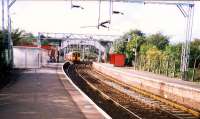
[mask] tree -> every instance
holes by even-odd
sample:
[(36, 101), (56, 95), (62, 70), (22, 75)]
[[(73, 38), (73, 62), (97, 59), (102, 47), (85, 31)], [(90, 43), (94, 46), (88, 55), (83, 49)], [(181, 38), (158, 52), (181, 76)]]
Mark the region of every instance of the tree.
[(189, 63), (189, 67), (193, 67), (195, 60), (196, 58), (197, 60), (196, 65), (198, 65), (200, 63), (200, 59), (199, 58), (197, 59), (197, 58), (200, 54), (200, 39), (193, 39), (195, 40), (191, 42), (190, 49), (190, 54)]
[(22, 35), (25, 31), (17, 29), (15, 31), (14, 29), (12, 33), (11, 34), (11, 35), (13, 42), (14, 47), (15, 45), (19, 45), (22, 39), (23, 39)]
[(156, 47), (152, 47), (151, 49), (150, 47), (146, 53), (148, 59), (155, 60), (159, 60), (162, 52), (157, 48)]
[(174, 60), (178, 62), (180, 62), (181, 56), (181, 47), (182, 49), (181, 44), (173, 45), (169, 44), (171, 45), (167, 45), (165, 48), (165, 51), (163, 52), (165, 56), (165, 59), (169, 59), (169, 58)]
[[(127, 43), (126, 50), (128, 56), (130, 61), (134, 60), (133, 59), (133, 57), (135, 61), (137, 58), (138, 58), (141, 45), (145, 42), (145, 36), (140, 36), (136, 34), (132, 34), (132, 39)], [(137, 54), (137, 56), (134, 55)]]
[(124, 54), (125, 52), (125, 42), (123, 40), (119, 39), (115, 40), (113, 44), (114, 48), (114, 52), (117, 53), (119, 53)]
[(46, 40), (42, 40), (41, 43), (42, 47), (44, 45), (48, 45), (50, 43)]
[(33, 45), (33, 39), (35, 38), (32, 33), (26, 33), (26, 32), (22, 30), (17, 29), (15, 30), (11, 33), (12, 41), (13, 39), (13, 44), (14, 46), (21, 45)]
[(127, 40), (128, 42), (128, 36), (131, 35), (132, 36), (133, 35), (142, 36), (146, 35), (140, 30), (136, 29), (132, 30), (130, 30), (122, 36), (122, 38)]
[[(145, 34), (141, 31), (137, 29), (133, 30), (130, 30), (127, 34), (126, 32), (125, 36), (129, 36), (129, 39), (126, 46), (126, 53), (128, 57), (128, 61), (130, 65), (130, 61), (131, 63), (134, 57), (135, 60), (135, 58), (133, 50), (134, 48), (137, 55), (138, 53), (139, 55), (140, 47), (145, 41)], [(137, 57), (140, 55), (135, 56)]]
[(123, 36), (116, 40), (115, 40), (113, 44), (114, 50), (115, 53), (119, 53), (126, 54), (127, 59), (126, 63), (129, 64), (131, 64), (133, 57), (133, 48), (135, 48), (138, 55), (139, 49), (140, 51), (140, 46), (144, 43), (145, 39), (145, 34), (141, 31), (137, 29), (133, 30), (131, 30), (123, 35)]
[(156, 46), (151, 44), (150, 44), (145, 43), (141, 45), (140, 50), (140, 55), (144, 56), (147, 55), (147, 51), (152, 48), (156, 48)]
[(159, 50), (164, 50), (167, 45), (168, 47), (169, 43), (169, 37), (167, 36), (165, 36), (161, 33), (155, 33), (157, 34), (153, 34), (148, 37), (147, 38), (148, 45), (149, 44), (155, 45)]

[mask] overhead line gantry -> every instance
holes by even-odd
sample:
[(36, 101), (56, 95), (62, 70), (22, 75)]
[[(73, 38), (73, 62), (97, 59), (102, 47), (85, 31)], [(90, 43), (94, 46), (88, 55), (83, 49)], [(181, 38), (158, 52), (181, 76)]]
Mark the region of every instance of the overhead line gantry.
[[(182, 74), (182, 79), (187, 79), (187, 75), (189, 62), (190, 44), (190, 43), (192, 36), (193, 17), (194, 11), (194, 1), (196, 0), (185, 0), (181, 1), (167, 0), (78, 0), (81, 1), (100, 1), (117, 2), (125, 2), (134, 3), (151, 4), (156, 4), (171, 5), (175, 5), (181, 12), (186, 20), (186, 38), (182, 45), (181, 63), (181, 67), (180, 67)], [(10, 9), (15, 2), (19, 0), (7, 0), (7, 4), (8, 28), (8, 46), (12, 47), (11, 32), (11, 22), (10, 13)], [(4, 39), (5, 39), (4, 16), (5, 11), (4, 10), (4, 1), (6, 0), (2, 0), (2, 27)], [(62, 1), (73, 1), (71, 0), (59, 0)], [(187, 9), (183, 8), (186, 7), (187, 7)], [(111, 4), (110, 7), (112, 7)], [(27, 1), (29, 0), (24, 0)], [(35, 0), (30, 0), (33, 1)]]

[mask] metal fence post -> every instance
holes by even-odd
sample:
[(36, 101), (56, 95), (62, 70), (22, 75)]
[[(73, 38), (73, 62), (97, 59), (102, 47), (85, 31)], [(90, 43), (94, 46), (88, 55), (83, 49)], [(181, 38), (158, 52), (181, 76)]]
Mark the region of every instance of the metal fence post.
[(38, 62), (38, 68), (40, 68), (40, 57), (38, 56), (40, 56), (39, 52), (37, 56)]
[(162, 60), (159, 60), (159, 66), (158, 73), (161, 74), (161, 68)]
[(173, 69), (174, 67), (173, 73), (173, 77), (175, 77), (176, 69), (176, 63), (174, 59), (174, 64)]
[(169, 71), (168, 73), (169, 63), (169, 59), (167, 59), (167, 64), (166, 73), (167, 77), (168, 75)]
[(25, 48), (25, 68), (27, 68), (27, 48)]

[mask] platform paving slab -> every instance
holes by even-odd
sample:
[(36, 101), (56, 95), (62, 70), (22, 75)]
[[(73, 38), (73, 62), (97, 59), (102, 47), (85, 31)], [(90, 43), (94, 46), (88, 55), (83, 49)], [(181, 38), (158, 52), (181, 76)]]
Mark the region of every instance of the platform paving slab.
[[(51, 64), (47, 66), (40, 69), (28, 69), (22, 72), (19, 77), (15, 79), (15, 82), (0, 90), (0, 119), (86, 119), (87, 116), (85, 115), (84, 114), (74, 101), (70, 94), (62, 84), (57, 73), (57, 71), (58, 65), (51, 65)], [(63, 64), (59, 64), (60, 67)], [(71, 89), (73, 89), (72, 86)], [(92, 112), (92, 110), (89, 111)], [(98, 118), (93, 118), (96, 119)]]

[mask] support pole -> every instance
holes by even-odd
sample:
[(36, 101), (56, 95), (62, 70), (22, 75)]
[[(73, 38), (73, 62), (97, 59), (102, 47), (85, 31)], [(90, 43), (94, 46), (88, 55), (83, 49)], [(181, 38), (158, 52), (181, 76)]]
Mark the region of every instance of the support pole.
[(111, 24), (112, 18), (113, 7), (112, 3), (113, 4), (112, 2), (114, 1), (110, 0), (109, 3), (110, 3), (109, 6), (110, 4), (109, 9), (109, 15), (110, 19), (109, 17), (110, 21), (110, 25)]
[(7, 0), (7, 21), (8, 27), (7, 25), (8, 33), (8, 37), (7, 41), (8, 49), (8, 59), (9, 65), (11, 63), (12, 65), (12, 57), (13, 59), (12, 54), (12, 45), (11, 41), (12, 43), (11, 36), (11, 32), (10, 19), (10, 13), (9, 2), (11, 1)]
[(4, 0), (2, 0), (2, 32), (5, 33), (5, 28), (4, 23), (5, 25), (4, 20)]
[(98, 55), (99, 53), (98, 58), (98, 62), (101, 62), (101, 51), (102, 50), (98, 49), (99, 52)]
[(99, 0), (99, 12), (98, 10), (99, 14), (98, 12), (98, 18), (97, 29), (99, 29), (100, 22), (101, 10), (101, 0)]
[(188, 7), (186, 18), (185, 16), (186, 20), (186, 39), (182, 46), (181, 62), (181, 78), (184, 80), (188, 80), (188, 72), (189, 62), (190, 48), (190, 44), (192, 37), (192, 32), (193, 20), (194, 8), (194, 4), (189, 4), (189, 9)]
[[(3, 41), (1, 42), (2, 44), (0, 45), (4, 46), (5, 40), (5, 28), (4, 23), (5, 25), (4, 21), (5, 23), (4, 18), (4, 0), (2, 0), (2, 31)], [(5, 51), (1, 51), (3, 52), (0, 52), (0, 53), (1, 58), (3, 54), (3, 58), (5, 58)]]
[(41, 48), (41, 41), (40, 43), (41, 39), (41, 34), (42, 33), (38, 32), (37, 44), (38, 48)]
[(83, 45), (83, 59), (85, 62), (85, 45)]
[[(193, 17), (194, 11), (194, 2), (186, 3), (174, 3), (166, 2), (168, 3), (164, 2), (150, 1), (145, 1), (144, 4), (161, 4), (172, 5), (176, 5), (179, 9), (183, 15), (186, 19), (186, 37), (185, 41), (182, 45), (181, 62), (180, 71), (181, 69), (181, 77), (183, 80), (187, 80), (188, 78), (188, 73), (189, 61), (190, 47), (190, 43), (192, 36)], [(183, 6), (185, 6), (189, 9), (187, 10), (188, 11), (184, 10)]]
[[(13, 65), (13, 43), (11, 35), (11, 20), (10, 13), (10, 9), (12, 6), (16, 1), (17, 0), (12, 0), (10, 4), (10, 0), (7, 0), (7, 20), (8, 28), (7, 26), (8, 32), (8, 40), (5, 42), (7, 42), (8, 54), (8, 62), (12, 67)], [(5, 0), (1, 0), (3, 1)]]

